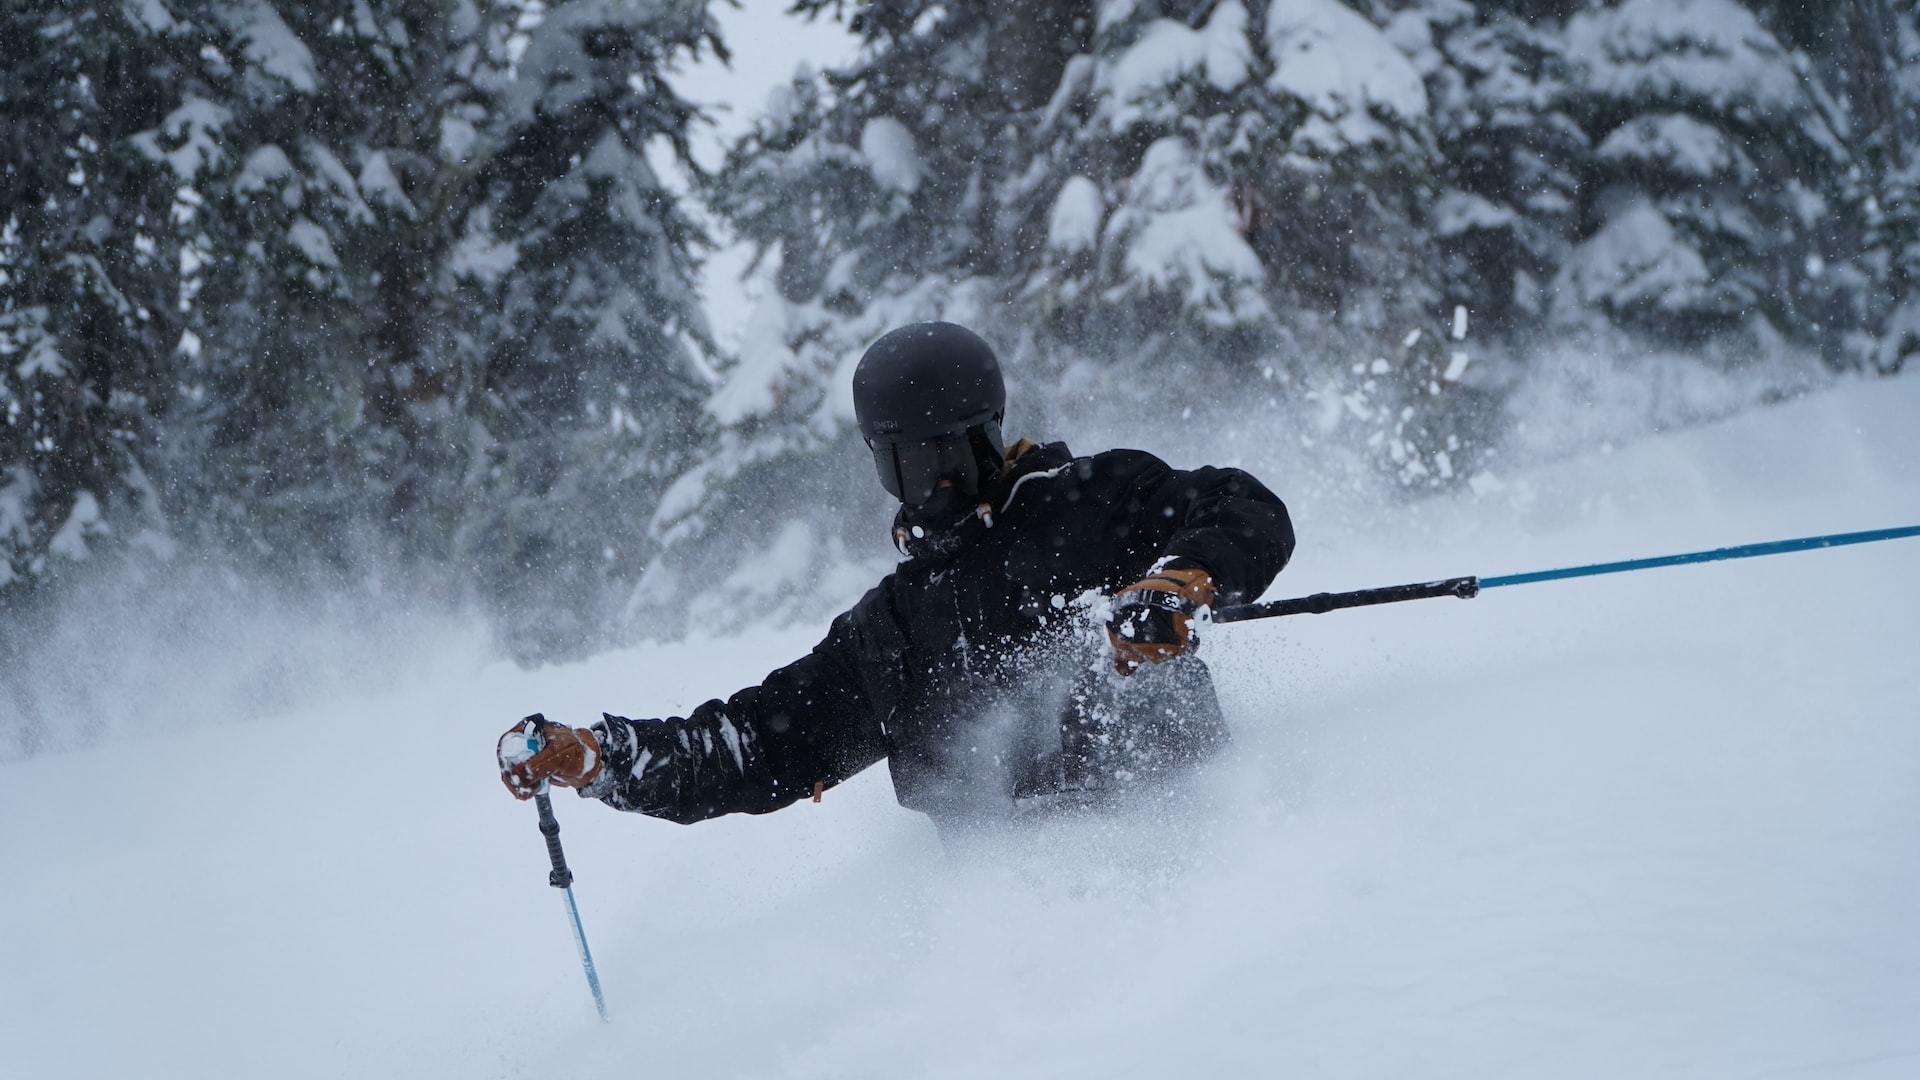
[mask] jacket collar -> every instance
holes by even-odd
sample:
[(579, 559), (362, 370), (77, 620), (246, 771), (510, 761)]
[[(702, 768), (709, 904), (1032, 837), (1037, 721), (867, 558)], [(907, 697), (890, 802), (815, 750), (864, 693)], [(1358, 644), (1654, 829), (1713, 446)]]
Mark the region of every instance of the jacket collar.
[(988, 513), (1005, 514), (1018, 498), (1021, 488), (1029, 481), (1055, 475), (1072, 462), (1074, 456), (1063, 441), (1040, 445), (1028, 440), (1022, 440), (1009, 449), (1008, 466), (990, 487), (985, 500), (990, 509)]
[(896, 548), (910, 558), (937, 558), (950, 555), (978, 541), (993, 527), (996, 516), (1005, 513), (1018, 497), (1020, 489), (1028, 480), (1056, 474), (1072, 461), (1072, 455), (1064, 442), (1041, 444), (1023, 438), (1008, 448), (1006, 466), (981, 493), (980, 501), (971, 512), (945, 528), (931, 528), (922, 523), (908, 524), (904, 507), (896, 516), (893, 533)]

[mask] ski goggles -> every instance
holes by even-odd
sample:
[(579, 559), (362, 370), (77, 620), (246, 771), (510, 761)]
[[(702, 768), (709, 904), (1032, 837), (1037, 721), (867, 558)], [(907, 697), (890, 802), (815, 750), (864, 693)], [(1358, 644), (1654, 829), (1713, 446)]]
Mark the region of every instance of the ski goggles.
[[(895, 443), (869, 443), (882, 486), (892, 495), (908, 506), (919, 507), (928, 502), (944, 479), (963, 494), (976, 494), (980, 488), (980, 455), (973, 443), (973, 434), (978, 428), (936, 436), (932, 439)], [(991, 438), (991, 432), (982, 432), (983, 436)]]

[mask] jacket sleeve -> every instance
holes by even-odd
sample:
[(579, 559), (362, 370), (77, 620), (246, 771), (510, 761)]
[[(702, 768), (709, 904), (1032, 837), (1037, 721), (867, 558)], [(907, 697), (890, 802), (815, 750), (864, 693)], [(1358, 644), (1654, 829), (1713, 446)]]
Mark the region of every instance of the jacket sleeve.
[(1290, 560), (1296, 541), (1290, 517), (1282, 501), (1258, 480), (1240, 469), (1205, 467), (1193, 470), (1174, 470), (1151, 458), (1160, 467), (1143, 470), (1133, 501), (1142, 504), (1140, 517), (1149, 532), (1165, 537), (1160, 556), (1200, 565), (1213, 577), (1221, 605), (1245, 603), (1261, 595)]
[(878, 761), (886, 753), (880, 724), (860, 674), (851, 616), (841, 615), (824, 638), (807, 656), (770, 674), (761, 684), (740, 691), (725, 701), (709, 700), (683, 718), (635, 720), (609, 715), (593, 727), (604, 754), (602, 773), (580, 793), (614, 807), (686, 824), (734, 812), (767, 813), (810, 795), (816, 783), (831, 787)]

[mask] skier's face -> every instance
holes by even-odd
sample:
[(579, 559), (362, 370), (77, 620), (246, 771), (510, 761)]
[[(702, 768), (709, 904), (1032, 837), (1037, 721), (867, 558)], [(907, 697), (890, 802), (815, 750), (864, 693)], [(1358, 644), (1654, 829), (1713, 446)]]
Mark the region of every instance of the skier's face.
[(909, 507), (918, 508), (927, 504), (938, 492), (950, 489), (962, 495), (977, 495), (981, 479), (978, 459), (967, 433), (960, 432), (918, 442), (869, 444), (882, 485), (892, 495)]

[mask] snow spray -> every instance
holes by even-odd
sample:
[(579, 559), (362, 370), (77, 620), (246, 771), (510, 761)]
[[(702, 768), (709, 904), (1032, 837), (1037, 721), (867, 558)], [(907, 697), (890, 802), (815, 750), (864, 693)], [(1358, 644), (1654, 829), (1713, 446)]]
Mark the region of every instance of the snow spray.
[(1335, 610), (1443, 596), (1471, 599), (1484, 589), (1626, 572), (1670, 566), (1738, 559), (1920, 536), (1920, 525), (1886, 529), (1781, 540), (1663, 556), (1484, 578), (1471, 576), (1421, 583), (1339, 593), (1321, 593), (1299, 598), (1224, 608), (1213, 615), (1213, 622), (1227, 623), (1300, 614), (1319, 614)]
[[(567, 864), (559, 839), (560, 829), (552, 809), (547, 784), (543, 781), (534, 799), (539, 815), (539, 830), (544, 836), (551, 864), (549, 884), (564, 891), (564, 899), (579, 954), (600, 1020), (606, 1023), (608, 1016), (601, 987), (571, 887), (573, 876)], [(541, 734), (549, 723), (542, 714), (537, 713), (523, 719), (528, 731), (529, 751), (538, 752)]]

